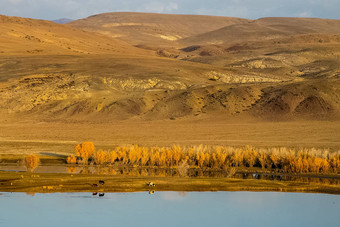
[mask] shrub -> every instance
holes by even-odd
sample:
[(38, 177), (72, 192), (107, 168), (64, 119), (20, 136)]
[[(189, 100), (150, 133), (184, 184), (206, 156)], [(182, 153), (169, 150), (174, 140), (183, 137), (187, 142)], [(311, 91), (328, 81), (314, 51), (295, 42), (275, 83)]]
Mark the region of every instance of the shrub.
[(107, 160), (107, 153), (102, 150), (100, 150), (94, 153), (94, 160), (96, 164), (101, 165), (105, 164)]
[(75, 150), (76, 155), (82, 158), (85, 165), (86, 164), (88, 163), (88, 159), (92, 156), (95, 151), (95, 148), (93, 142), (83, 142), (83, 143), (76, 145)]
[(68, 156), (66, 161), (67, 161), (68, 164), (76, 164), (77, 162), (77, 158), (73, 155), (69, 155), (71, 156)]
[(118, 156), (117, 152), (113, 150), (112, 152), (111, 150), (111, 152), (107, 154), (107, 160), (110, 164), (114, 164), (118, 157)]
[(29, 171), (33, 172), (34, 170), (39, 164), (40, 159), (39, 158), (37, 155), (27, 155), (25, 158), (25, 165), (28, 171)]

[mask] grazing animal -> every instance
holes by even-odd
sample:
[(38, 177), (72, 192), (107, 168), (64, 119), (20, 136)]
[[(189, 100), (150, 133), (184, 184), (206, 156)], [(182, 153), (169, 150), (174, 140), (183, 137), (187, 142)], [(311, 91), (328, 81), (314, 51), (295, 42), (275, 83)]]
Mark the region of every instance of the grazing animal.
[(257, 174), (253, 174), (253, 178), (258, 179), (260, 179), (260, 175), (256, 173)]
[(152, 182), (148, 182), (147, 185), (151, 187), (155, 187), (155, 184)]
[(99, 193), (99, 197), (103, 197), (105, 194), (106, 193)]
[(92, 184), (92, 187), (98, 187), (98, 184)]
[(93, 192), (92, 195), (95, 196), (99, 193), (97, 192)]
[(103, 180), (99, 180), (99, 184), (102, 185), (106, 184), (105, 183)]
[(148, 192), (150, 193), (148, 194), (154, 194), (156, 192), (153, 190)]

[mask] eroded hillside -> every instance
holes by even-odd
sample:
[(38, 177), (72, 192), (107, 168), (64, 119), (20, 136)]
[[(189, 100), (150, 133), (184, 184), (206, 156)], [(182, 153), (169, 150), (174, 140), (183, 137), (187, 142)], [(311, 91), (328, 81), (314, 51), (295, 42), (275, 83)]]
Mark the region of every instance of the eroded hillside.
[[(114, 13), (94, 16), (65, 25), (60, 25), (46, 21), (0, 16), (0, 25), (0, 113), (3, 119), (73, 122), (77, 121), (96, 122), (107, 122), (126, 119), (154, 120), (175, 119), (201, 119), (205, 117), (228, 119), (292, 120), (297, 119), (340, 119), (340, 62), (340, 47), (339, 20), (283, 18), (267, 18), (254, 21), (235, 18), (173, 15)], [(86, 29), (80, 30), (74, 26)]]

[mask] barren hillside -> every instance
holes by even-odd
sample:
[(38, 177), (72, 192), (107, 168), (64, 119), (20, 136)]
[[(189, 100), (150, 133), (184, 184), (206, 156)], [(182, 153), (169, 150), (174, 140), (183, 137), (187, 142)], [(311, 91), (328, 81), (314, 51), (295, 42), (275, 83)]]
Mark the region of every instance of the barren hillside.
[(85, 32), (81, 30), (64, 25), (60, 25), (49, 21), (15, 17), (9, 17), (0, 15), (0, 56), (17, 55), (23, 55), (34, 56), (44, 54), (52, 55), (99, 54), (130, 55), (136, 55), (146, 54), (148, 53), (132, 46), (122, 41), (111, 38), (97, 33)]
[(91, 16), (84, 19), (73, 21), (69, 25), (89, 31), (93, 31), (129, 42), (134, 45), (168, 46), (172, 46), (176, 45), (176, 41), (185, 38), (203, 33), (208, 32), (227, 26), (235, 24), (244, 23), (248, 21), (247, 19), (224, 17), (188, 15), (171, 15), (163, 14), (141, 13), (107, 13)]
[(313, 18), (261, 18), (261, 19), (228, 25), (222, 28), (212, 31), (191, 36), (180, 40), (181, 45), (191, 45), (214, 44), (235, 43), (253, 41), (268, 40), (303, 34), (323, 34), (340, 35), (340, 20), (332, 20)]
[[(1, 96), (0, 113), (3, 119), (14, 119), (41, 121), (86, 122), (112, 122), (118, 120), (152, 120), (205, 119), (218, 117), (223, 119), (292, 120), (305, 119), (332, 120), (340, 118), (339, 75), (340, 40), (338, 20), (305, 19), (293, 18), (266, 18), (253, 21), (243, 19), (222, 17), (125, 13), (110, 13), (94, 16), (73, 22), (68, 25), (59, 25), (52, 22), (21, 18), (1, 16), (0, 32), (0, 92)], [(148, 51), (141, 43), (151, 46)], [(217, 39), (222, 40), (219, 44), (213, 44)], [(130, 44), (139, 44), (140, 48), (135, 47)], [(182, 44), (189, 42), (188, 47)], [(178, 37), (172, 40), (168, 37)]]

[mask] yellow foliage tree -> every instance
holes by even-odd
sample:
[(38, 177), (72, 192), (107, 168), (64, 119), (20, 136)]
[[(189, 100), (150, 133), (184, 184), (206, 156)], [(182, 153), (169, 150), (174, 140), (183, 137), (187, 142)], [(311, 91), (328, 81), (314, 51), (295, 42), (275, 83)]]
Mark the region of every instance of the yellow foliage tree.
[(94, 160), (97, 165), (102, 165), (106, 163), (107, 159), (107, 153), (102, 150), (98, 150), (98, 151), (94, 153)]
[(165, 166), (166, 165), (167, 155), (165, 152), (162, 152), (159, 158), (159, 166)]
[(25, 165), (28, 171), (32, 171), (39, 165), (39, 161), (40, 161), (39, 157), (35, 155), (27, 155), (25, 158)]
[(117, 152), (113, 150), (114, 151), (111, 151), (107, 156), (108, 161), (107, 159), (107, 161), (112, 164), (115, 162), (118, 157), (118, 156)]
[(155, 166), (156, 164), (156, 160), (155, 151), (152, 151), (150, 154), (149, 162), (149, 166)]
[(172, 154), (172, 159), (173, 163), (172, 164), (176, 166), (178, 166), (182, 155), (180, 155), (184, 153), (181, 147), (177, 145), (174, 145), (171, 152)]
[(122, 164), (127, 164), (128, 162), (127, 151), (123, 149), (119, 150), (118, 150), (117, 154), (118, 156), (118, 160), (121, 161)]
[[(244, 148), (240, 148), (217, 146), (206, 146), (202, 145), (191, 147), (183, 147), (179, 146), (167, 147), (155, 147), (127, 146), (117, 147), (109, 153), (102, 151), (95, 152), (94, 146), (92, 142), (84, 142), (75, 147), (76, 154), (86, 162), (94, 153), (95, 164), (99, 164), (119, 162), (123, 165), (129, 165), (173, 167), (178, 167), (181, 163), (185, 163), (189, 166), (202, 168), (217, 168), (224, 169), (230, 167), (261, 167), (269, 170), (273, 167), (278, 171), (286, 172), (301, 173), (321, 172), (324, 173), (338, 172), (340, 168), (340, 151), (329, 153), (325, 150), (307, 149), (294, 150), (296, 149), (279, 148), (261, 149), (248, 146)], [(76, 163), (76, 157), (70, 155), (67, 159), (67, 163)]]
[(275, 151), (270, 154), (270, 158), (273, 163), (275, 168), (278, 168), (281, 160), (280, 154), (277, 152)]
[(95, 148), (93, 142), (89, 142), (91, 141), (87, 142), (84, 142), (80, 144), (76, 145), (75, 150), (76, 155), (80, 157), (81, 157), (85, 164), (89, 163), (88, 162), (88, 159), (92, 156), (95, 151)]
[(259, 156), (259, 159), (262, 169), (265, 169), (267, 161), (266, 162), (267, 158), (267, 154), (266, 154), (263, 152), (261, 152)]
[(237, 150), (234, 154), (233, 157), (233, 161), (236, 167), (238, 167), (239, 165), (239, 167), (243, 166), (243, 154), (241, 150)]
[(68, 164), (76, 164), (77, 160), (77, 158), (73, 155), (69, 155), (71, 156), (68, 156), (66, 161), (67, 161)]
[(322, 172), (326, 173), (330, 172), (330, 169), (331, 167), (328, 161), (324, 159), (323, 160), (321, 165), (322, 171)]
[(202, 168), (205, 160), (205, 156), (203, 152), (198, 152), (200, 153), (196, 154), (197, 165), (201, 168)]
[(314, 164), (314, 171), (317, 173), (319, 173), (323, 163), (323, 159), (319, 157), (317, 157), (316, 159), (315, 157)]
[(195, 162), (196, 155), (195, 157), (194, 153), (194, 149), (192, 148), (190, 148), (187, 153), (188, 161), (188, 163), (189, 165), (193, 165)]
[(309, 165), (310, 167), (309, 159), (308, 158), (304, 158), (303, 161), (303, 171), (306, 173), (310, 172), (309, 171)]
[(204, 153), (204, 166), (208, 167), (210, 165), (210, 161), (211, 157), (210, 153)]
[(129, 163), (133, 165), (137, 163), (141, 157), (141, 151), (140, 147), (136, 146), (135, 146), (133, 147), (132, 147), (128, 153), (128, 155)]
[(141, 154), (141, 158), (140, 160), (141, 166), (145, 166), (149, 160), (149, 152), (146, 148), (142, 148)]

